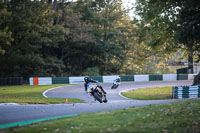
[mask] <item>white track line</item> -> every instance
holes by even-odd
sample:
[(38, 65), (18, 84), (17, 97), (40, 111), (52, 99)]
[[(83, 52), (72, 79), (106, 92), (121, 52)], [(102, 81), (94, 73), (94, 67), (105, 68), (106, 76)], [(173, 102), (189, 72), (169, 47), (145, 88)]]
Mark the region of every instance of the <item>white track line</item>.
[(0, 107), (2, 105), (20, 105), (17, 103), (0, 103)]
[[(47, 98), (48, 98), (46, 95), (47, 92), (52, 90), (57, 89), (61, 87), (64, 87), (62, 86), (58, 86), (60, 87), (51, 88), (43, 92), (42, 95)], [(71, 85), (67, 85), (65, 86), (69, 86)]]

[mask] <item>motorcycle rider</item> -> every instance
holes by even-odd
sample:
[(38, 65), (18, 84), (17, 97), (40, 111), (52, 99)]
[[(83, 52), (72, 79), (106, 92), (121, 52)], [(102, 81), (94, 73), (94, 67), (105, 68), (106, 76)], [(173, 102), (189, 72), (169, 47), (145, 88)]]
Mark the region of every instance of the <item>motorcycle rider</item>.
[(119, 76), (118, 78), (114, 80), (115, 83), (115, 81), (119, 83), (121, 80)]
[(115, 82), (116, 84), (117, 82), (118, 86), (121, 81), (120, 77), (116, 78), (113, 82), (113, 84), (111, 88), (112, 89), (113, 89)]
[(102, 87), (103, 86), (98, 85), (99, 82), (96, 80), (90, 79), (87, 75), (84, 79), (85, 83), (84, 84), (86, 93), (88, 93), (87, 90), (88, 83), (97, 83), (97, 87), (99, 87), (104, 94), (103, 94), (105, 99), (102, 101), (106, 103), (107, 102), (106, 93)]
[[(100, 83), (96, 80), (90, 79), (91, 78), (87, 76), (84, 78), (85, 84), (84, 82), (85, 90), (87, 93), (87, 89), (88, 83), (98, 83), (96, 84)], [(101, 85), (97, 85), (97, 88), (98, 86), (105, 95), (106, 93)]]
[(96, 80), (91, 79), (87, 76), (85, 77), (84, 78), (85, 83), (84, 84), (85, 90), (87, 93), (87, 89), (88, 83), (97, 83), (97, 87), (99, 87), (104, 94), (105, 96), (106, 93), (102, 87), (103, 86), (98, 85), (99, 82)]

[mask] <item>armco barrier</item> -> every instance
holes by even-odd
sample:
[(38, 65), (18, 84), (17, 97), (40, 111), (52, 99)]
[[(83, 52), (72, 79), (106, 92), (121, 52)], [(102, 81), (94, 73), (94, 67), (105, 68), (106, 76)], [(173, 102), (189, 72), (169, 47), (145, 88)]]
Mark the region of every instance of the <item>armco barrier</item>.
[(163, 76), (161, 75), (149, 75), (149, 81), (162, 81), (163, 80)]
[[(168, 81), (185, 80), (193, 80), (196, 74), (164, 74), (162, 75), (127, 75), (121, 76), (117, 75), (107, 76), (90, 76), (91, 79), (96, 80), (100, 82), (108, 83), (112, 83), (115, 79), (119, 77), (121, 78), (121, 82), (131, 81), (133, 82), (137, 82), (160, 81)], [(84, 77), (86, 76), (81, 76), (77, 77), (58, 77), (54, 78), (48, 77), (33, 77), (29, 78), (29, 81), (30, 85), (38, 85), (55, 84), (75, 84), (84, 83)]]
[(69, 83), (72, 84), (80, 83), (84, 83), (84, 77), (86, 76), (83, 76), (79, 77), (69, 77)]
[(149, 81), (149, 75), (134, 75), (134, 81), (137, 82)]
[(195, 75), (197, 74), (188, 74), (188, 80), (193, 80)]
[(90, 76), (91, 79), (96, 80), (100, 82), (103, 82), (103, 77), (101, 76)]
[(39, 77), (39, 85), (51, 85), (52, 83), (52, 78), (50, 77)]
[(173, 86), (172, 97), (173, 98), (179, 98), (177, 99), (182, 98), (199, 98), (200, 96), (200, 86)]
[(69, 84), (69, 77), (53, 77), (52, 80), (52, 84)]
[(134, 81), (134, 75), (128, 75), (126, 76), (120, 76), (121, 80), (121, 82), (126, 81)]
[(177, 74), (163, 74), (163, 81), (176, 81), (177, 79)]
[(29, 81), (30, 85), (51, 85), (52, 83), (52, 78), (50, 77), (33, 77), (29, 78)]
[(116, 78), (120, 78), (119, 77), (118, 75), (114, 75), (112, 76), (103, 76), (103, 82), (108, 83), (112, 83)]
[(177, 80), (187, 80), (188, 79), (188, 75), (186, 74), (177, 74)]

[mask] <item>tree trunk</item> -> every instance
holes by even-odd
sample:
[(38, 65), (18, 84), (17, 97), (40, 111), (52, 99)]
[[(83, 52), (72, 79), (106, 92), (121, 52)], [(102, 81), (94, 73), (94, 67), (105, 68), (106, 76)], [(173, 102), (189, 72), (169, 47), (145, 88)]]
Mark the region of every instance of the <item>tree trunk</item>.
[(53, 5), (53, 9), (56, 13), (57, 9), (57, 0), (54, 0)]
[(52, 4), (52, 0), (47, 0), (48, 4)]
[(190, 48), (188, 56), (188, 72), (189, 74), (193, 74), (194, 73), (193, 70), (193, 50), (194, 49)]
[[(57, 12), (57, 0), (54, 0), (53, 4), (53, 8), (54, 12)], [(53, 25), (57, 25), (58, 23), (58, 18), (56, 16), (54, 19)]]
[[(53, 25), (56, 25), (60, 23), (61, 19), (64, 19), (64, 0), (62, 0), (61, 4), (62, 12), (62, 16), (60, 17), (56, 17), (54, 21)], [(53, 5), (53, 9), (56, 13), (57, 12), (59, 7), (58, 8), (57, 0), (54, 0)], [(70, 4), (70, 2), (66, 3), (69, 4)]]
[(193, 84), (191, 85), (200, 85), (200, 72), (194, 77)]

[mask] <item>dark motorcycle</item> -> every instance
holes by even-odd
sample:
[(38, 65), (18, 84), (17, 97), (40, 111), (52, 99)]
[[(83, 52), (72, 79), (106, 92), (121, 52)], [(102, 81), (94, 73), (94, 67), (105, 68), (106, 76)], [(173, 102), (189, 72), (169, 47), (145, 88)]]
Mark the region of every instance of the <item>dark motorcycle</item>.
[(105, 96), (101, 90), (96, 83), (88, 83), (88, 90), (91, 96), (93, 96), (95, 100), (99, 101), (100, 103), (105, 102), (106, 104), (107, 100)]
[(111, 89), (117, 89), (120, 84), (120, 81), (116, 80), (114, 80), (112, 85)]

